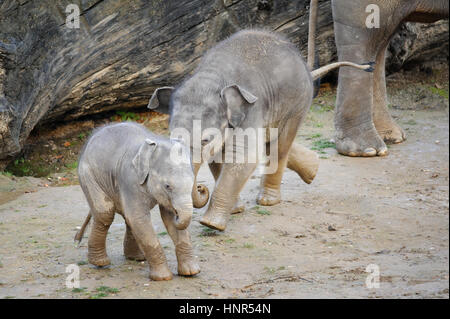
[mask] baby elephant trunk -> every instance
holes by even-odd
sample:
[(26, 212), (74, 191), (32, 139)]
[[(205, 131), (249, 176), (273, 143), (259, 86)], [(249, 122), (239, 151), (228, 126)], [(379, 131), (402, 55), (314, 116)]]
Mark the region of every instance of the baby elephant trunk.
[(191, 221), (193, 210), (193, 206), (191, 197), (189, 196), (190, 197), (186, 198), (178, 203), (173, 203), (173, 206), (175, 210), (175, 226), (178, 230), (182, 230), (186, 229), (189, 225)]

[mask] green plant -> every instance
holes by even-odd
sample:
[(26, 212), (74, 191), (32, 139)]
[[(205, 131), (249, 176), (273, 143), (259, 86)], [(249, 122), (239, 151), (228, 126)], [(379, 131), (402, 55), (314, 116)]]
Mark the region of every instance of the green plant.
[(335, 143), (330, 141), (326, 139), (322, 139), (320, 140), (315, 141), (311, 144), (313, 144), (312, 150), (316, 150), (319, 151), (328, 148), (334, 148), (336, 147)]
[(164, 236), (168, 234), (168, 233), (164, 231), (159, 233), (158, 232), (158, 236)]
[(443, 89), (441, 88), (431, 87), (429, 88), (432, 93), (440, 96), (446, 99), (449, 99), (449, 94), (448, 90)]
[(254, 208), (256, 213), (260, 215), (271, 215), (271, 212), (266, 209), (259, 206), (255, 206)]
[(135, 113), (131, 112), (123, 111), (118, 111), (115, 113), (119, 116), (120, 116), (121, 121), (136, 121), (140, 119), (140, 116)]

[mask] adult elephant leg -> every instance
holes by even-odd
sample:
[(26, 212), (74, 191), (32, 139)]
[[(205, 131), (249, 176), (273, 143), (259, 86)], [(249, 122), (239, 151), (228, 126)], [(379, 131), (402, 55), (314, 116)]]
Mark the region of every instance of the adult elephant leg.
[(126, 224), (126, 230), (123, 244), (124, 250), (124, 254), (127, 259), (141, 261), (145, 260), (145, 256), (141, 250), (140, 249), (132, 232), (130, 227)]
[[(209, 164), (209, 166), (210, 170), (216, 182), (219, 179), (222, 167), (222, 163), (217, 163), (213, 162)], [(241, 213), (245, 210), (245, 206), (240, 197), (239, 195), (238, 200), (234, 208), (232, 209), (231, 214), (236, 214)]]
[(200, 269), (194, 257), (190, 236), (190, 235), (187, 229), (179, 230), (175, 227), (174, 218), (172, 213), (159, 205), (161, 217), (169, 234), (173, 241), (175, 248), (178, 264), (178, 274), (185, 276), (191, 276), (199, 273)]
[[(373, 122), (372, 114), (373, 90), (373, 75), (374, 74), (352, 69), (348, 67), (342, 67), (339, 72), (339, 77), (335, 116), (336, 142), (336, 147), (339, 153), (350, 156), (374, 156), (378, 155), (382, 156), (387, 154), (387, 148), (385, 144), (378, 134)], [(347, 45), (340, 48), (340, 60), (345, 60), (354, 62), (373, 61), (374, 59), (372, 54), (367, 54), (366, 49), (362, 43), (355, 45)]]
[(208, 227), (222, 231), (225, 230), (229, 215), (230, 215), (238, 200), (239, 194), (247, 181), (254, 171), (257, 165), (256, 163), (223, 163), (221, 173), (212, 195), (208, 209), (201, 220), (200, 223)]
[(380, 51), (377, 56), (375, 72), (374, 73), (373, 102), (373, 118), (374, 124), (381, 138), (387, 143), (400, 143), (407, 139), (404, 132), (395, 122), (389, 113), (387, 106), (388, 104), (385, 74), (385, 56), (387, 47), (387, 43)]

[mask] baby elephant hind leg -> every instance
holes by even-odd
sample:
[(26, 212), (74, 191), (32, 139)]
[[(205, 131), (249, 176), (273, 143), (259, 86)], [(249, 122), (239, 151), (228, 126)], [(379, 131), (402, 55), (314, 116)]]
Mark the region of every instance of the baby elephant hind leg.
[(301, 145), (294, 142), (291, 147), (289, 152), (287, 166), (290, 169), (295, 171), (302, 179), (305, 183), (310, 184), (314, 179), (317, 173), (319, 165), (319, 161), (317, 153), (306, 148)]
[(106, 252), (106, 237), (110, 226), (114, 219), (115, 209), (113, 202), (104, 194), (96, 184), (91, 183), (88, 187), (83, 187), (87, 199), (90, 207), (90, 213), (93, 219), (93, 222), (88, 242), (88, 259), (90, 263), (96, 266), (101, 267), (109, 265), (110, 261)]
[(88, 259), (90, 263), (94, 265), (99, 267), (103, 267), (109, 265), (110, 261), (107, 255), (106, 250), (106, 238), (109, 228), (113, 221), (114, 217), (114, 213), (108, 212), (102, 213), (94, 213), (94, 220), (89, 238), (88, 245)]
[(145, 260), (145, 256), (143, 252), (141, 251), (133, 234), (130, 227), (126, 224), (126, 230), (123, 244), (124, 250), (124, 254), (127, 259), (139, 261), (143, 261)]
[(187, 229), (183, 230), (179, 230), (175, 227), (173, 214), (161, 206), (159, 206), (162, 219), (168, 232), (174, 243), (175, 247), (178, 264), (178, 274), (184, 276), (192, 276), (198, 274), (200, 270), (199, 266), (194, 257), (191, 242), (190, 235)]

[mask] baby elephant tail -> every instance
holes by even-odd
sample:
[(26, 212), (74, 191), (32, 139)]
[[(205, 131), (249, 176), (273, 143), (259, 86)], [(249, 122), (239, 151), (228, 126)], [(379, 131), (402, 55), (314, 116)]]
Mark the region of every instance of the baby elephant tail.
[(373, 72), (374, 70), (375, 62), (371, 62), (360, 64), (345, 61), (343, 62), (338, 62), (327, 65), (313, 71), (311, 73), (313, 80), (315, 80), (321, 77), (322, 77), (329, 72), (337, 68), (344, 66), (348, 66), (352, 67), (369, 72)]
[(74, 241), (79, 243), (77, 244), (80, 245), (86, 228), (90, 221), (91, 217), (91, 214), (90, 211), (86, 218), (82, 226), (78, 232), (76, 234), (74, 238)]

